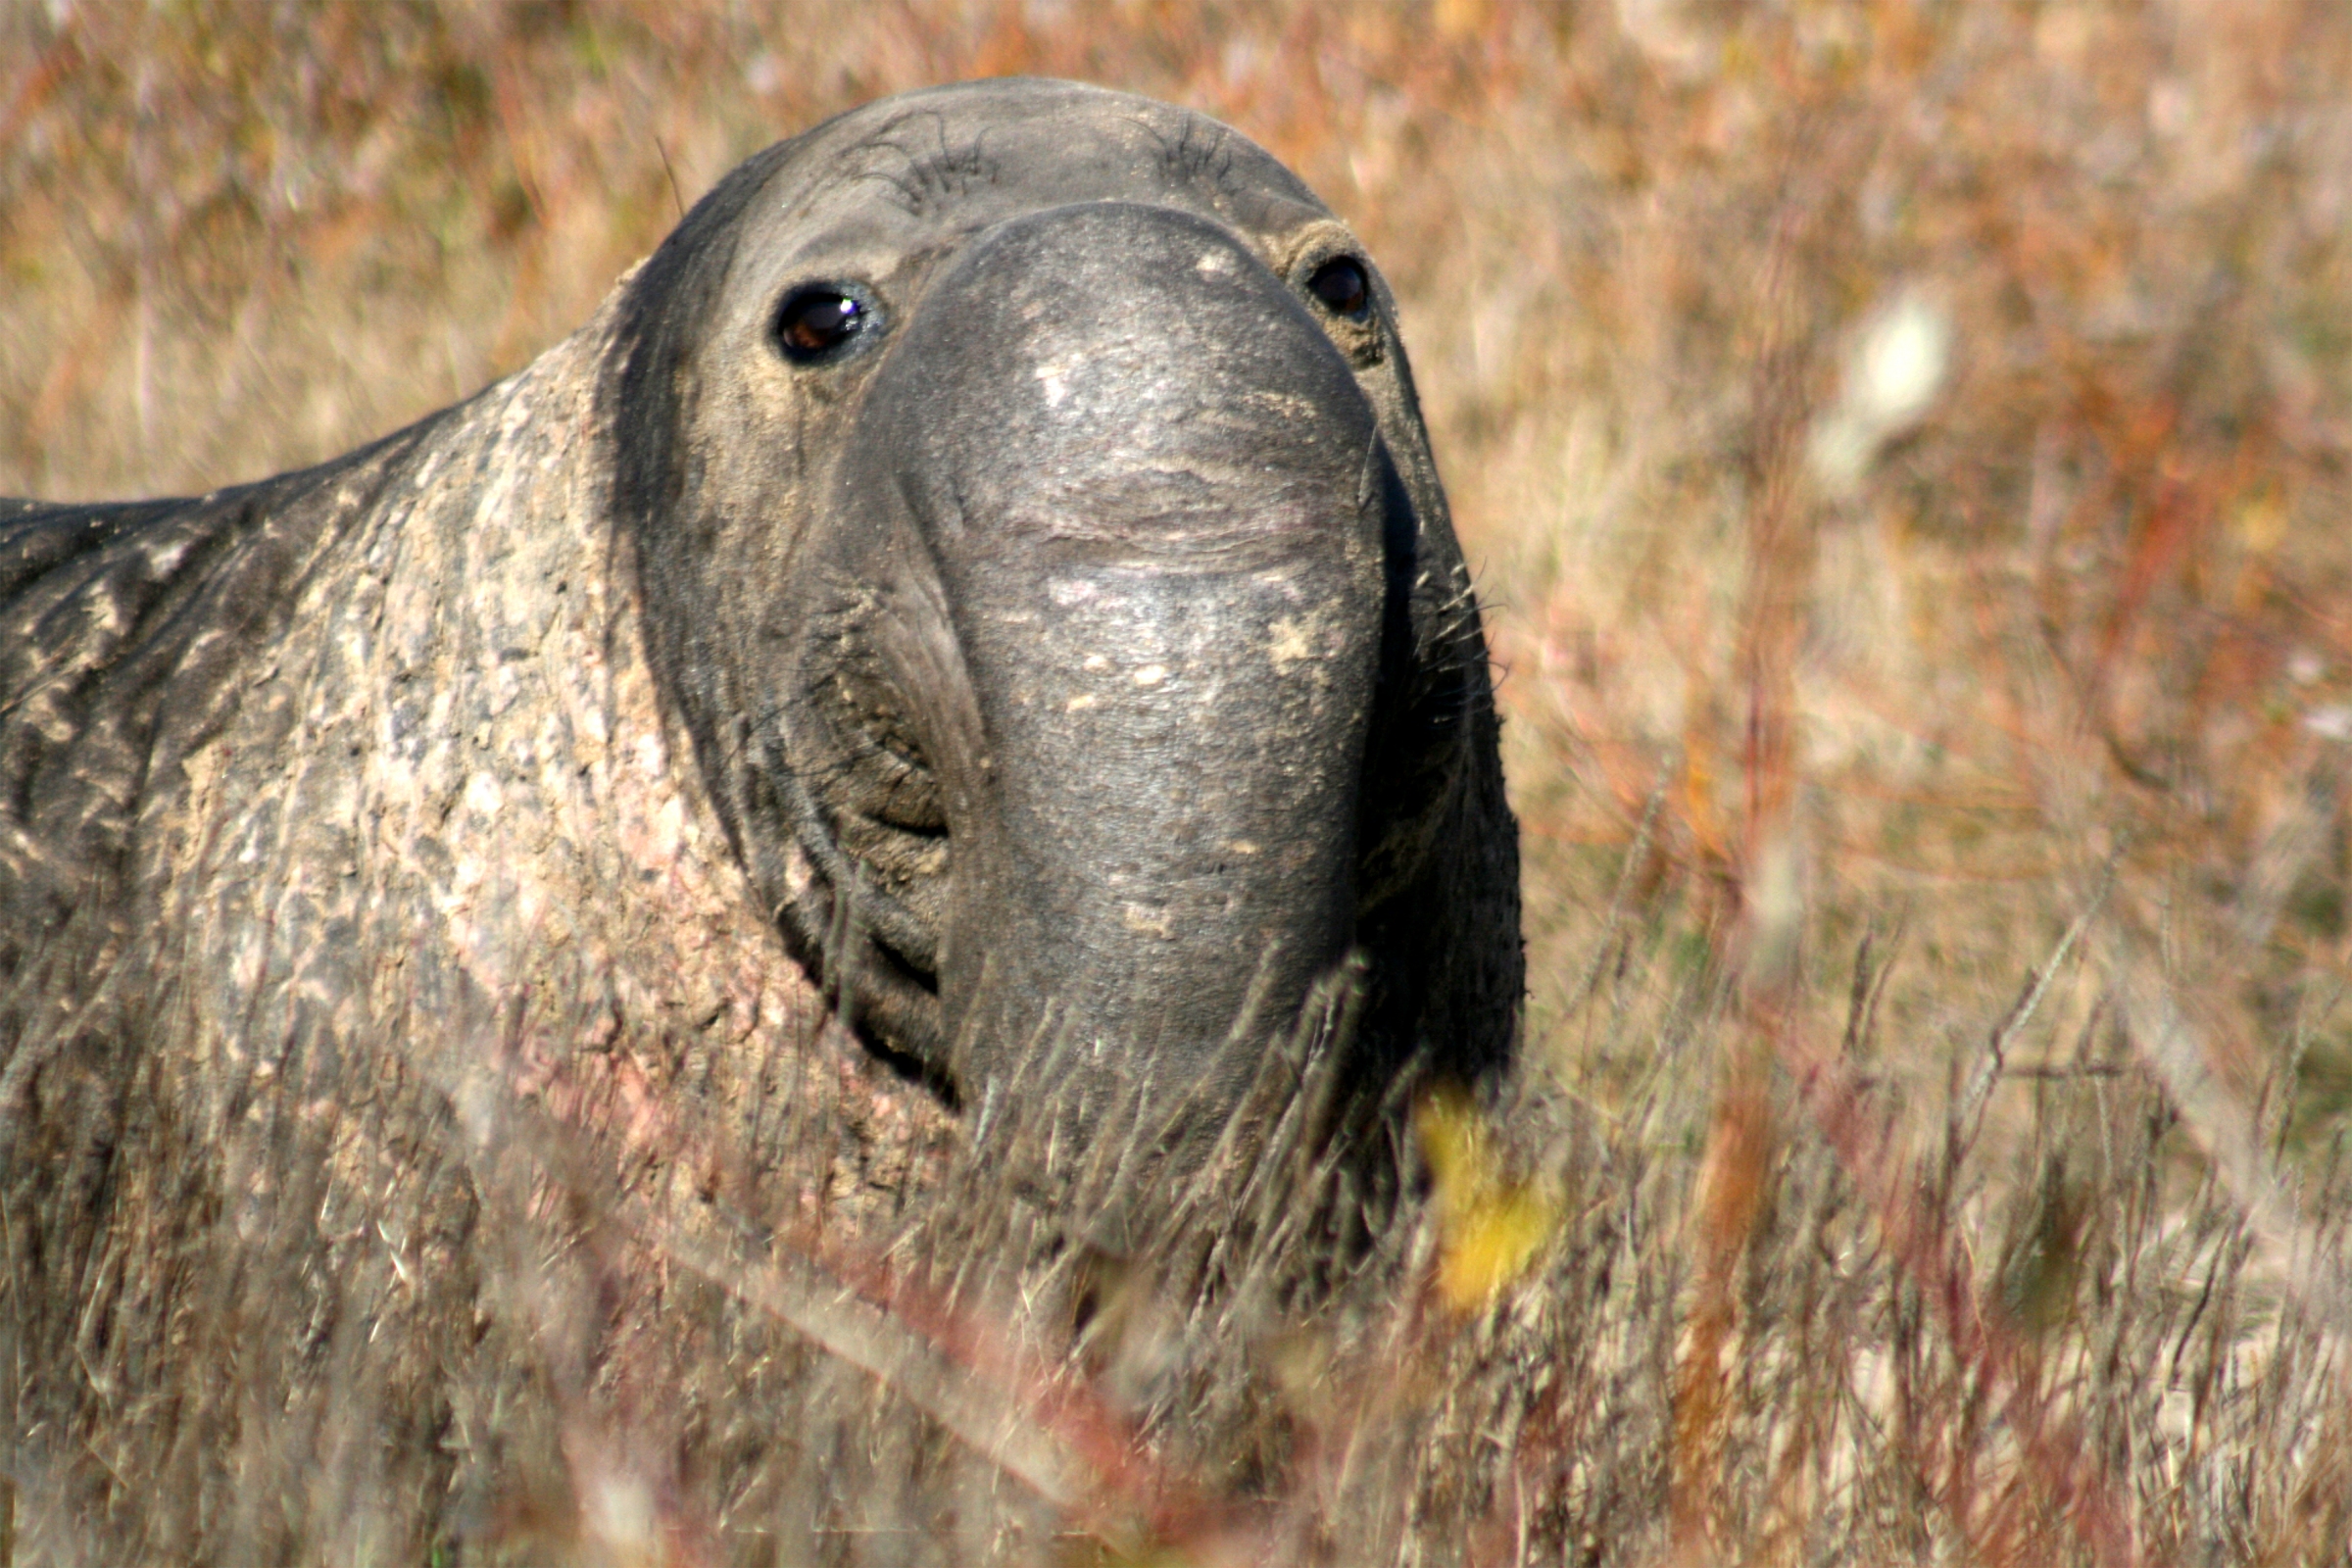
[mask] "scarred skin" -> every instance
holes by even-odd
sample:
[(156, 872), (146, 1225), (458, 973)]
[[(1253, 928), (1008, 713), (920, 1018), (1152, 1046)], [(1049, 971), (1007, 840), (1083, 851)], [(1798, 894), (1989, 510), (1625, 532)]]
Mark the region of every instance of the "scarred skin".
[[(1083, 1139), (1121, 1096), (1159, 1096), (1158, 1135), (1182, 1166), (1236, 1104), (1256, 1051), (1348, 989), (1350, 1078), (1373, 1093), (1408, 1062), (1477, 1080), (1507, 1059), (1520, 991), (1515, 832), (1503, 800), (1483, 634), (1418, 415), (1388, 291), (1346, 227), (1263, 151), (1188, 112), (1073, 84), (998, 81), (885, 100), (771, 148), (728, 176), (581, 331), (480, 396), (330, 465), (192, 500), (97, 507), (0, 502), (0, 1193), (10, 1204), (1, 1351), (0, 1443), (61, 1476), (59, 1508), (126, 1508), (122, 1465), (196, 1465), (186, 1496), (135, 1505), (131, 1539), (204, 1557), (273, 1536), (222, 1526), (242, 1463), (189, 1456), (253, 1421), (226, 1396), (171, 1393), (190, 1322), (274, 1325), (367, 1320), (374, 1399), (409, 1423), (376, 1455), (384, 1540), (453, 1540), (450, 1434), (510, 1405), (514, 1373), (435, 1347), (529, 1341), (530, 1321), (489, 1327), (485, 1155), (512, 1102), (580, 1135), (638, 1191), (704, 1195), (766, 1171), (771, 1202), (852, 1234), (910, 1205), (970, 1109), (1023, 1094), (1022, 1066), (1053, 1060), (1055, 1136)], [(779, 345), (779, 312), (812, 288), (856, 302), (859, 328), (810, 357)], [(252, 1374), (290, 1412), (318, 1386), (314, 1345)], [(1335, 307), (1315, 286), (1334, 260), (1357, 265), (1367, 291)], [(93, 1439), (119, 1457), (107, 1479), (63, 1451)]]

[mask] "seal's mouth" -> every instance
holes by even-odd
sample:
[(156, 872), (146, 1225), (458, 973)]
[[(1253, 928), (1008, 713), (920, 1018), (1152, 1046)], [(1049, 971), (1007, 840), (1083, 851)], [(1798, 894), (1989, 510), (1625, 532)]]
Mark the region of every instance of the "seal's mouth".
[(945, 1058), (946, 1029), (940, 998), (941, 929), (955, 851), (945, 790), (918, 728), (916, 705), (889, 671), (875, 645), (877, 608), (870, 602), (846, 607), (836, 635), (820, 641), (794, 702), (771, 713), (762, 730), (771, 759), (762, 773), (777, 781), (794, 844), (804, 859), (804, 880), (794, 893), (798, 918), (785, 921), (813, 950), (802, 956), (823, 979), (837, 1014), (890, 1061), (955, 1098), (954, 1083), (938, 1070)]

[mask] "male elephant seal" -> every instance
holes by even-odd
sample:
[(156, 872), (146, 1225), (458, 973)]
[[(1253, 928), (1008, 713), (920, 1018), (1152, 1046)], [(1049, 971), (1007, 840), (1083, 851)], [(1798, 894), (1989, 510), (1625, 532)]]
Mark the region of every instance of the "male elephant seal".
[[(1069, 83), (1001, 81), (906, 95), (846, 115), (750, 160), (720, 183), (582, 331), (484, 394), (329, 465), (195, 499), (107, 506), (0, 503), (0, 1199), (6, 1205), (0, 1412), (20, 1485), (55, 1476), (61, 1515), (129, 1518), (142, 1548), (199, 1556), (431, 1546), (496, 1516), (498, 1446), (535, 1397), (576, 1476), (563, 1389), (596, 1386), (609, 1351), (547, 1352), (545, 1325), (494, 1288), (523, 1248), (490, 1242), (489, 1104), (528, 1103), (639, 1158), (638, 1187), (710, 1195), (742, 1169), (815, 1159), (797, 1213), (868, 1214), (910, 1202), (920, 1129), (1052, 1100), (1051, 1137), (1082, 1140), (1118, 1101), (1151, 1100), (1176, 1167), (1195, 1167), (1262, 1055), (1344, 994), (1349, 1082), (1376, 1089), (1411, 1059), (1473, 1078), (1506, 1057), (1520, 986), (1514, 830), (1502, 794), (1484, 644), (1383, 282), (1346, 227), (1274, 159), (1185, 111)], [(286, 1483), (328, 1445), (340, 1498)], [(661, 1137), (683, 1120), (717, 1132), (693, 1161)], [(845, 1017), (891, 1071), (822, 1022)]]

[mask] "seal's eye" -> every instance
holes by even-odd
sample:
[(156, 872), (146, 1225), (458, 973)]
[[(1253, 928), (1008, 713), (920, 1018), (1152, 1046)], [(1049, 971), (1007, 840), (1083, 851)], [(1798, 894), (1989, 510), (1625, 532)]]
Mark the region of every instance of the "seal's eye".
[(1361, 317), (1369, 307), (1371, 296), (1369, 279), (1362, 265), (1351, 257), (1340, 256), (1324, 262), (1308, 278), (1307, 287), (1324, 306), (1336, 314), (1351, 318)]
[(838, 285), (827, 284), (797, 288), (785, 298), (775, 318), (774, 335), (778, 348), (793, 363), (808, 364), (829, 358), (873, 325), (876, 313), (871, 303)]

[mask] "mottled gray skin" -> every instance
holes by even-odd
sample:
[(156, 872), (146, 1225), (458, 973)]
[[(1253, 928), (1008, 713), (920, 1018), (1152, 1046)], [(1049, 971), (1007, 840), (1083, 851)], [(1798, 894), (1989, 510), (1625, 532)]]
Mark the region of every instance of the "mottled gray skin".
[[(1472, 1079), (1507, 1058), (1521, 984), (1514, 828), (1503, 799), (1484, 642), (1383, 284), (1353, 318), (1321, 305), (1305, 279), (1357, 242), (1293, 175), (1236, 134), (1177, 109), (1072, 84), (994, 81), (879, 102), (771, 149), (730, 174), (581, 332), (478, 397), (330, 465), (192, 500), (91, 507), (0, 502), (0, 1469), (62, 1477), (56, 1507), (128, 1516), (130, 1549), (199, 1556), (422, 1549), (484, 1517), (454, 1476), (496, 1470), (499, 1435), (572, 1375), (530, 1311), (492, 1300), (493, 1103), (520, 1102), (619, 1152), (629, 1193), (709, 1198), (740, 1169), (772, 1173), (767, 1210), (858, 1217), (912, 1202), (928, 1146), (1052, 1053), (1056, 1125), (1079, 1137), (1139, 1087), (1184, 1112), (1160, 1123), (1170, 1148), (1195, 1148), (1343, 963), (1357, 1005), (1347, 1078), (1374, 1096), (1410, 1058)], [(809, 283), (855, 288), (870, 328), (813, 364), (778, 352), (779, 302)], [(337, 1487), (297, 1507), (257, 1443), (343, 1443)], [(191, 1378), (208, 1353), (240, 1370)]]

